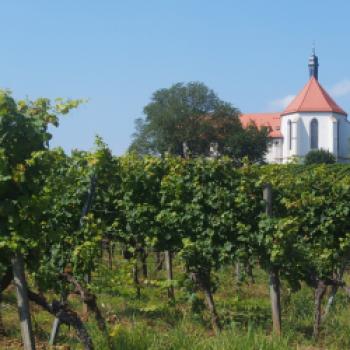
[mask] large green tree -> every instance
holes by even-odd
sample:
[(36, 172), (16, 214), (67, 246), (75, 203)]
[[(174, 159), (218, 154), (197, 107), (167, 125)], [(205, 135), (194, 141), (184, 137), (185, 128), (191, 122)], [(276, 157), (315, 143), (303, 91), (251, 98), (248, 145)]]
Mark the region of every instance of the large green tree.
[(223, 101), (210, 89), (201, 82), (191, 82), (187, 84), (181, 83), (174, 84), (169, 88), (157, 90), (153, 95), (151, 101), (144, 109), (145, 119), (140, 118), (135, 121), (136, 128), (130, 150), (140, 154), (162, 154), (166, 152), (176, 155), (189, 155), (194, 156), (210, 154), (211, 145), (215, 144), (216, 151), (222, 155), (228, 155), (237, 159), (247, 156), (251, 160), (261, 160), (266, 152), (268, 139), (268, 130), (264, 128), (260, 130), (254, 125), (250, 125), (246, 130), (242, 127), (239, 117), (240, 111), (228, 103)]

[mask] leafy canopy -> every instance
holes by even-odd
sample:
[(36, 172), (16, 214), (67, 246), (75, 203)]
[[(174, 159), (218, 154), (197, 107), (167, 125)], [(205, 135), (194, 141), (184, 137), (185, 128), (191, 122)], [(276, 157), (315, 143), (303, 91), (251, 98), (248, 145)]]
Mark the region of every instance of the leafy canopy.
[(187, 84), (181, 83), (174, 84), (169, 88), (157, 90), (153, 95), (151, 101), (144, 109), (145, 119), (137, 119), (135, 123), (136, 128), (130, 150), (140, 154), (163, 154), (167, 152), (174, 155), (183, 155), (183, 145), (186, 144), (192, 156), (202, 155), (207, 156), (210, 150), (210, 145), (215, 142), (218, 146), (218, 152), (222, 155), (228, 155), (234, 158), (241, 158), (246, 155), (252, 160), (261, 160), (266, 152), (268, 131), (264, 128), (260, 130), (253, 124), (246, 129), (242, 127), (239, 118), (240, 111), (230, 104), (219, 99), (217, 95), (203, 83), (197, 82), (191, 82)]
[(318, 150), (311, 150), (305, 157), (305, 161), (303, 162), (307, 165), (316, 164), (333, 164), (337, 161), (335, 157), (332, 153), (327, 150), (320, 149)]
[(69, 110), (78, 106), (82, 102), (78, 100), (67, 100), (59, 99), (53, 104), (47, 99), (40, 98), (34, 101), (20, 101), (16, 102), (8, 91), (0, 91), (0, 190), (1, 194), (0, 211), (0, 225), (2, 234), (0, 238), (0, 246), (3, 250), (2, 258), (6, 257), (11, 250), (29, 251), (33, 247), (39, 245), (36, 215), (43, 209), (38, 205), (37, 196), (43, 185), (40, 175), (43, 171), (43, 164), (37, 161), (38, 153), (46, 151), (51, 136), (48, 130), (48, 124), (58, 125), (58, 115), (67, 114)]

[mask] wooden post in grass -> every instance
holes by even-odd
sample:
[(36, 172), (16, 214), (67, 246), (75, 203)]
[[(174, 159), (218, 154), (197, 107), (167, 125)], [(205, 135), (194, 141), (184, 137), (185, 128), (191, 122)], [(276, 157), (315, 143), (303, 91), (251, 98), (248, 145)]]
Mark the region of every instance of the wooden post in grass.
[(142, 270), (142, 274), (144, 279), (147, 279), (148, 277), (148, 268), (147, 261), (148, 253), (145, 248), (142, 247), (140, 250), (140, 258)]
[[(83, 207), (79, 224), (79, 228), (81, 229), (83, 227), (85, 218), (88, 214), (90, 210), (93, 203), (93, 199), (95, 194), (97, 181), (97, 177), (95, 173), (94, 172), (91, 176), (90, 181), (90, 186), (88, 190), (87, 197)], [(87, 286), (90, 284), (91, 280), (91, 272), (87, 272), (84, 277), (84, 280)], [(88, 318), (88, 310), (87, 306), (84, 302), (83, 305), (83, 310), (82, 310), (85, 320), (89, 319)]]
[(24, 350), (35, 350), (35, 346), (34, 337), (32, 329), (31, 319), (30, 312), (28, 295), (27, 282), (26, 284), (24, 265), (23, 257), (20, 253), (16, 253), (11, 260), (13, 272), (13, 281), (16, 288), (17, 301), (18, 309), (20, 320), (20, 325), (23, 344)]
[(281, 316), (280, 293), (280, 281), (278, 271), (275, 269), (271, 269), (270, 273), (269, 274), (270, 296), (272, 312), (273, 326), (273, 330), (276, 335), (280, 336), (281, 334)]
[[(55, 318), (52, 325), (49, 341), (49, 344), (50, 346), (55, 345), (56, 339), (57, 339), (61, 323), (59, 318), (57, 317), (55, 317)], [(62, 292), (61, 295), (61, 301), (62, 303), (66, 303), (67, 301), (67, 294), (66, 292)]]
[(156, 252), (156, 265), (155, 272), (160, 271), (163, 269), (164, 258), (164, 254), (163, 254), (160, 252)]
[(242, 280), (241, 267), (241, 263), (238, 261), (236, 261), (235, 266), (235, 276), (237, 285), (241, 284)]
[(221, 330), (222, 329), (219, 317), (217, 313), (212, 292), (211, 284), (210, 279), (210, 272), (208, 273), (199, 273), (201, 272), (193, 273), (195, 272), (191, 273), (191, 277), (192, 279), (202, 291), (204, 294), (206, 304), (208, 308), (210, 314), (212, 327), (214, 332), (218, 335)]
[(55, 319), (54, 319), (50, 335), (49, 344), (50, 346), (54, 345), (59, 332), (60, 322), (59, 318), (55, 317)]
[[(277, 268), (271, 266), (269, 273), (269, 277), (270, 297), (272, 313), (273, 329), (274, 333), (279, 336), (281, 333), (281, 315), (280, 292), (280, 285), (279, 272)], [(263, 198), (265, 202), (266, 207), (265, 208), (266, 215), (271, 218), (272, 214), (272, 188), (270, 184), (265, 184), (263, 191)]]
[(108, 239), (108, 266), (111, 271), (113, 268), (113, 262), (114, 248), (113, 244), (110, 239), (109, 241)]
[(138, 273), (138, 265), (137, 258), (136, 258), (132, 268), (133, 279), (134, 285), (136, 289), (136, 296), (139, 300), (141, 296), (141, 294), (140, 283)]
[[(84, 301), (82, 307), (82, 313), (84, 321), (88, 321), (89, 317), (89, 310), (87, 305)], [(91, 282), (91, 273), (89, 272), (84, 275), (84, 281), (87, 287)]]
[(327, 285), (326, 284), (323, 280), (319, 280), (316, 287), (315, 292), (315, 302), (314, 300), (315, 306), (314, 319), (313, 336), (315, 340), (317, 340), (320, 332), (321, 318), (322, 313), (321, 311), (322, 301), (327, 289)]
[(173, 279), (173, 270), (172, 257), (172, 253), (168, 250), (167, 250), (164, 252), (165, 256), (165, 263), (167, 274), (167, 279), (170, 284), (168, 287), (168, 297), (170, 301), (174, 302), (175, 300), (175, 295), (174, 288), (172, 283)]

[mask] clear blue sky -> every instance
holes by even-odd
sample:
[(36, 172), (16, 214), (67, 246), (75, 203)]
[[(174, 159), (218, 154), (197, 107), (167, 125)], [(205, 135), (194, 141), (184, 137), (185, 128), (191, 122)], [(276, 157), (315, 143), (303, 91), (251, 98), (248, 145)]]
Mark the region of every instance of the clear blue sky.
[(90, 102), (63, 120), (59, 129), (55, 130), (52, 145), (61, 145), (68, 151), (73, 148), (88, 149), (92, 147), (95, 133), (101, 135), (116, 154), (122, 154), (129, 145), (134, 126), (133, 120), (140, 116), (155, 89), (167, 87), (176, 82), (201, 81), (216, 91), (221, 98), (232, 103), (244, 112), (279, 110), (284, 101), (300, 90), (307, 80), (307, 61), (314, 39), (320, 63), (320, 83), (329, 90), (344, 109), (350, 112), (350, 5), (350, 1), (278, 0), (273, 1), (195, 0), (11, 0), (1, 2), (1, 22), (0, 86), (12, 90), (16, 98), (56, 97), (89, 98)]

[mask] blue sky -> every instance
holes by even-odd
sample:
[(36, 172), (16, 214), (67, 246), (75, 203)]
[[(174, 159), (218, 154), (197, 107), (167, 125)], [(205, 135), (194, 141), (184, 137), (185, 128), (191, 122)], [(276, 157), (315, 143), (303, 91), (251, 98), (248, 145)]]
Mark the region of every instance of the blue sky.
[(142, 111), (154, 91), (177, 82), (202, 81), (217, 92), (220, 97), (246, 112), (279, 111), (287, 100), (301, 89), (308, 79), (307, 62), (314, 40), (320, 63), (320, 82), (344, 109), (350, 112), (350, 48), (349, 1), (281, 0), (277, 1), (191, 0), (24, 0), (1, 1), (1, 22), (0, 87), (11, 89), (16, 98), (58, 97), (87, 98), (89, 102), (62, 120), (61, 126), (54, 132), (53, 146), (61, 146), (68, 151), (73, 148), (89, 149), (93, 146), (94, 135), (101, 135), (116, 154), (122, 154), (128, 147), (134, 127), (134, 119), (143, 115)]

